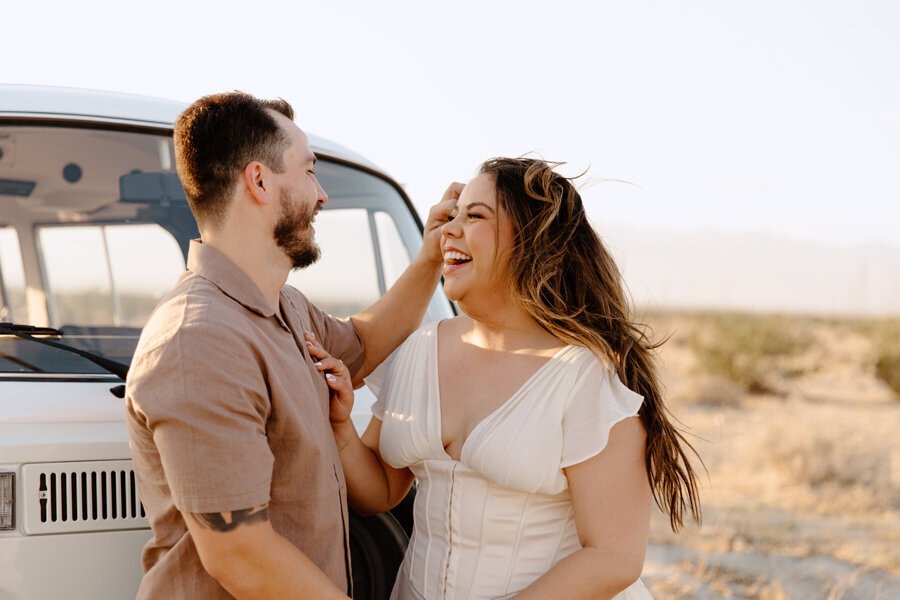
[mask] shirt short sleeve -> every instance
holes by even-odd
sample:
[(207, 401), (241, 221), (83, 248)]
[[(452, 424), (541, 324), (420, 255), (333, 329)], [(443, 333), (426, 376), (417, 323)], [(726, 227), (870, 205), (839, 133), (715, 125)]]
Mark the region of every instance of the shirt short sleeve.
[(165, 343), (141, 355), (128, 382), (128, 410), (137, 415), (153, 440), (176, 508), (184, 512), (205, 513), (244, 509), (264, 504), (270, 500), (271, 477), (274, 459), (266, 437), (266, 423), (271, 409), (262, 370), (253, 357), (253, 349), (233, 330), (226, 332), (220, 327), (183, 327)]
[(576, 387), (563, 419), (563, 453), (561, 467), (567, 467), (584, 461), (598, 454), (606, 447), (611, 428), (623, 419), (636, 416), (644, 397), (626, 387), (614, 372), (608, 371), (604, 365), (595, 359), (585, 372), (581, 373), (579, 383)]

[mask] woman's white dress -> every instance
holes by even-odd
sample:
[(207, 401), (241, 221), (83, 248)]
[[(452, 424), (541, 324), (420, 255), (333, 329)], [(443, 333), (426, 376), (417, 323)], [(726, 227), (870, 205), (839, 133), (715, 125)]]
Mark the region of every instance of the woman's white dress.
[[(442, 447), (437, 358), (437, 323), (430, 323), (415, 333), (365, 381), (378, 398), (373, 407), (374, 416), (382, 420), (380, 451), (386, 462), (397, 468), (409, 467), (418, 480), (414, 509), (414, 531), (393, 590), (392, 600), (445, 599), (463, 600), (508, 598), (529, 585), (564, 557), (580, 548), (568, 485), (562, 469), (597, 455), (606, 445), (610, 428), (620, 420), (636, 415), (643, 398), (630, 390), (585, 348), (569, 344), (535, 372), (508, 400), (476, 426), (464, 443), (459, 461), (452, 459)], [(618, 595), (615, 600), (642, 600), (652, 598), (640, 580)]]

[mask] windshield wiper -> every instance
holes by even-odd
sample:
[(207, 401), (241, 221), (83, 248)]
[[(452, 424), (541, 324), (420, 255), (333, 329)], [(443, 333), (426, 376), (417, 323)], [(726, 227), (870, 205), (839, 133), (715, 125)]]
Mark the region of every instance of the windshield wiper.
[(49, 346), (78, 355), (90, 361), (125, 381), (128, 372), (129, 366), (94, 353), (43, 338), (33, 336), (38, 335), (48, 335), (60, 337), (64, 334), (61, 330), (48, 327), (39, 327), (30, 325), (0, 322), (0, 335), (11, 335)]
[(36, 335), (48, 335), (61, 336), (64, 334), (61, 330), (53, 328), (14, 323), (0, 322), (0, 326), (6, 334), (7, 332), (15, 335), (15, 332), (21, 332)]

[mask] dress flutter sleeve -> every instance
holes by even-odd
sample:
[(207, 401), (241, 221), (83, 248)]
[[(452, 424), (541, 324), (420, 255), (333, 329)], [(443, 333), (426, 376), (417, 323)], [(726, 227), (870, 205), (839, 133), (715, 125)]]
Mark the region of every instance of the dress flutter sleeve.
[(636, 416), (644, 397), (625, 387), (616, 374), (598, 361), (581, 374), (563, 419), (563, 451), (561, 467), (567, 467), (584, 461), (598, 454), (606, 447), (610, 431), (615, 424), (628, 417)]
[(364, 383), (375, 396), (376, 400), (372, 405), (371, 410), (374, 417), (383, 420), (383, 415), (386, 404), (386, 392), (385, 388), (389, 381), (390, 373), (395, 360), (399, 348), (393, 352), (368, 375), (364, 379)]
[[(364, 379), (365, 384), (377, 399), (371, 408), (373, 416), (384, 421), (384, 414), (392, 394), (392, 388), (407, 386), (410, 379), (415, 380), (426, 378), (425, 366), (422, 362), (422, 356), (428, 356), (435, 346), (434, 337), (437, 331), (438, 322), (431, 322), (423, 325), (413, 333)], [(397, 402), (406, 402), (401, 397), (390, 401), (390, 409), (395, 411)]]

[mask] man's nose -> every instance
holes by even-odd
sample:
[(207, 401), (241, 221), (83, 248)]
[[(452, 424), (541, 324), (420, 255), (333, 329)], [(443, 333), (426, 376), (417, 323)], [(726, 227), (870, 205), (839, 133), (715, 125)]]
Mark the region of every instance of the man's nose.
[(315, 182), (317, 193), (317, 204), (325, 204), (328, 200), (328, 196), (327, 194), (320, 184), (316, 177)]

